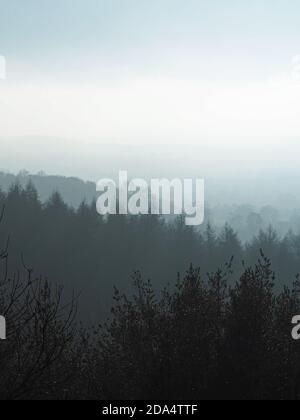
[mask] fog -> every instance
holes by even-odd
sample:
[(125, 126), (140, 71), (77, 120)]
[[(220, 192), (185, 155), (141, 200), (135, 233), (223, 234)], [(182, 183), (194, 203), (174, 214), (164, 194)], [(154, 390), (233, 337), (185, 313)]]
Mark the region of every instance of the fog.
[(0, 125), (1, 169), (16, 173), (23, 168), (34, 174), (41, 170), (51, 174), (58, 174), (96, 181), (103, 176), (113, 176), (123, 168), (134, 176), (145, 177), (169, 176), (205, 178), (208, 186), (207, 195), (216, 203), (252, 202), (260, 204), (275, 203), (286, 204), (279, 197), (293, 194), (297, 203), (298, 195), (294, 180), (299, 176), (298, 164), (300, 127), (299, 118), (300, 100), (298, 4), (292, 1), (287, 8), (285, 2), (228, 2), (168, 1), (163, 3), (156, 1), (84, 1), (42, 3), (32, 0), (25, 5), (15, 0), (2, 6), (0, 54), (6, 58), (7, 78), (0, 81)]

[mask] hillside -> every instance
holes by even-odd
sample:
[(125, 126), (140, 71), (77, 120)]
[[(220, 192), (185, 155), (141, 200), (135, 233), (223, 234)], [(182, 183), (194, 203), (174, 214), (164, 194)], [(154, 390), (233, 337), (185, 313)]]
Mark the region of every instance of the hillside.
[(47, 175), (42, 172), (33, 176), (26, 171), (23, 171), (16, 175), (3, 172), (0, 172), (0, 189), (6, 193), (13, 184), (18, 183), (24, 188), (31, 181), (34, 185), (42, 202), (46, 202), (54, 192), (59, 192), (66, 203), (70, 206), (77, 208), (84, 199), (89, 204), (95, 197), (96, 185), (92, 182), (86, 182), (74, 177), (55, 176)]

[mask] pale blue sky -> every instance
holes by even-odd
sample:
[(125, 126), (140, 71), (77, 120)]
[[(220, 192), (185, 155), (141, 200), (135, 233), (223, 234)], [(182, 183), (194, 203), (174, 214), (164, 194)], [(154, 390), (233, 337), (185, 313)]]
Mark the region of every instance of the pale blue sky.
[(298, 0), (253, 0), (251, 2), (244, 0), (82, 0), (0, 0), (1, 43), (11, 51), (33, 50), (41, 47), (56, 48), (59, 40), (62, 46), (68, 47), (74, 42), (98, 44), (108, 42), (113, 46), (133, 44), (144, 45), (159, 41), (164, 38), (171, 42), (181, 41), (202, 44), (211, 43), (232, 44), (239, 45), (239, 41), (246, 42), (248, 46), (264, 46), (284, 42), (299, 43), (300, 37), (298, 28), (299, 24), (300, 4)]
[[(164, 143), (167, 157), (171, 146), (179, 144), (195, 158), (194, 147), (198, 148), (202, 167), (214, 171), (216, 157), (225, 160), (224, 170), (256, 171), (258, 165), (262, 168), (287, 165), (298, 168), (300, 129), (300, 0), (50, 0), (0, 0), (0, 55), (5, 55), (7, 62), (7, 81), (0, 81), (0, 138), (1, 154), (7, 165), (15, 167), (23, 161), (28, 170), (45, 169), (51, 172), (57, 162), (64, 166), (67, 154), (76, 175), (97, 174), (96, 160), (101, 157), (104, 145), (115, 150), (118, 144), (128, 144), (143, 148), (158, 145), (161, 157)], [(296, 60), (293, 73), (292, 58), (297, 56)], [(82, 157), (89, 167), (82, 167)]]
[[(289, 63), (290, 58), (300, 50), (300, 33), (299, 28), (300, 4), (298, 0), (113, 0), (0, 0), (0, 53), (11, 59), (39, 69), (46, 74), (44, 66), (51, 64), (51, 71), (76, 74), (76, 58), (81, 57), (89, 64), (114, 72), (122, 71), (124, 65), (128, 72), (149, 71), (159, 71), (173, 74), (210, 73), (212, 69), (221, 66), (231, 66), (231, 75), (236, 76), (234, 66), (248, 77), (265, 77), (272, 73), (282, 71)], [(52, 62), (58, 59), (57, 66)]]

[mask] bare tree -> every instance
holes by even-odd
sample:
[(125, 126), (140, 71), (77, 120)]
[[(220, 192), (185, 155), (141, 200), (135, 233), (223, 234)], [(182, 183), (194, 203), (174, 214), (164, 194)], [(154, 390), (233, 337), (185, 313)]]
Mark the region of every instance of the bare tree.
[[(76, 335), (76, 326), (75, 321), (77, 304), (74, 294), (68, 302), (64, 302), (63, 295), (63, 288), (58, 286), (51, 286), (49, 281), (33, 277), (33, 269), (27, 268), (22, 257), (23, 267), (22, 271), (10, 276), (8, 264), (8, 240), (5, 246), (0, 252), (1, 271), (0, 284), (0, 314), (5, 317), (7, 325), (7, 339), (0, 342), (0, 399), (53, 398), (58, 391), (61, 397), (69, 393), (70, 376), (73, 372), (72, 365), (76, 366), (76, 353), (74, 344)], [(0, 221), (2, 221), (4, 214), (3, 210)]]

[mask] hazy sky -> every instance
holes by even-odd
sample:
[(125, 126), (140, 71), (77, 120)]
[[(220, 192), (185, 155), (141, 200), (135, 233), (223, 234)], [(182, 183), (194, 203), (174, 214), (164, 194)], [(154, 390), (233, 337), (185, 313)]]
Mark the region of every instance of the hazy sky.
[(7, 64), (7, 80), (0, 82), (0, 136), (1, 154), (0, 167), (14, 170), (26, 167), (30, 170), (46, 169), (51, 172), (73, 173), (85, 177), (97, 177), (97, 160), (109, 150), (118, 153), (118, 144), (130, 144), (129, 153), (134, 146), (138, 147), (141, 155), (148, 150), (161, 150), (161, 158), (169, 156), (166, 152), (176, 143), (174, 160), (180, 159), (182, 149), (186, 161), (190, 157), (200, 162), (204, 169), (213, 173), (216, 165), (223, 161), (224, 171), (297, 168), (300, 149), (300, 68), (296, 67), (300, 60), (300, 33), (299, 28), (300, 2), (296, 0), (205, 0), (0, 0), (0, 54), (5, 56)]

